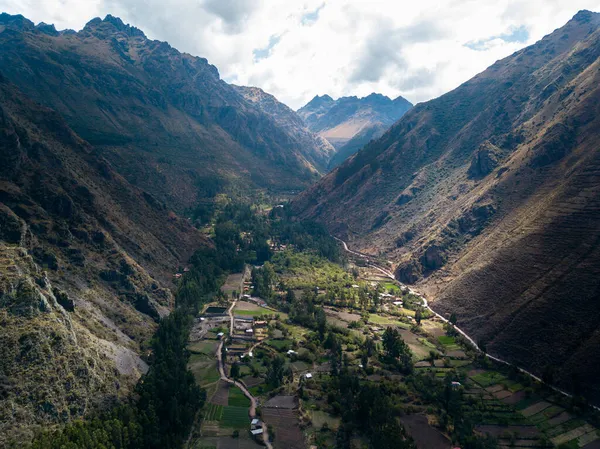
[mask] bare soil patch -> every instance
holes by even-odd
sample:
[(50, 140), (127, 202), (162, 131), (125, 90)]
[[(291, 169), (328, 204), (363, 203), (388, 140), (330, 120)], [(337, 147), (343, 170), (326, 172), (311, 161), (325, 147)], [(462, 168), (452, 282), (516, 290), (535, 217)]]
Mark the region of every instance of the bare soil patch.
[(429, 425), (427, 417), (423, 415), (407, 415), (399, 419), (405, 427), (410, 436), (414, 439), (418, 449), (442, 449), (451, 448), (451, 442), (441, 433), (433, 427)]
[(564, 423), (572, 419), (574, 417), (567, 412), (563, 412), (558, 415), (547, 421), (550, 426), (554, 427)]
[(228, 400), (230, 384), (221, 380), (220, 379), (217, 390), (213, 396), (209, 401), (214, 404), (219, 405), (228, 406)]
[(496, 438), (502, 437), (503, 435), (516, 433), (519, 438), (526, 439), (535, 439), (539, 438), (540, 434), (539, 430), (533, 426), (509, 426), (487, 425), (476, 426), (477, 431), (483, 434), (488, 434)]
[(521, 415), (522, 413), (525, 417), (529, 417), (534, 415), (542, 411), (551, 406), (551, 404), (547, 402), (543, 401), (534, 404), (522, 410), (521, 411)]
[(294, 409), (298, 407), (298, 399), (294, 396), (286, 396), (280, 395), (272, 398), (264, 404), (264, 408), (290, 409)]
[(274, 428), (275, 437), (274, 446), (275, 449), (305, 449), (306, 447), (303, 434), (300, 428), (298, 418), (297, 412), (293, 410), (287, 409), (263, 408), (262, 413), (265, 421)]
[(527, 394), (523, 391), (519, 391), (519, 392), (513, 394), (502, 399), (503, 402), (507, 404), (514, 405), (521, 401), (521, 400), (525, 399), (526, 395)]
[(257, 305), (253, 303), (245, 301), (238, 301), (236, 305), (236, 309), (243, 310), (247, 310), (252, 311), (256, 310), (257, 311), (262, 311), (266, 310)]
[(505, 390), (501, 390), (494, 393), (493, 396), (497, 398), (498, 399), (503, 399), (512, 396), (512, 393), (509, 391)]
[(243, 382), (248, 388), (252, 388), (253, 387), (261, 384), (264, 383), (264, 379), (259, 377), (253, 377), (250, 376), (242, 378)]

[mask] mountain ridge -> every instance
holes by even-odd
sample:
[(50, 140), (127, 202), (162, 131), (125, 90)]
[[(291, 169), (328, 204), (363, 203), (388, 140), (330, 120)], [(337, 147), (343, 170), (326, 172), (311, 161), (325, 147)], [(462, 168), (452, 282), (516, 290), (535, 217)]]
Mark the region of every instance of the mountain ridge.
[(229, 186), (241, 185), (285, 191), (301, 189), (318, 177), (323, 167), (315, 167), (311, 161), (321, 158), (322, 147), (311, 147), (316, 140), (304, 141), (246, 100), (231, 86), (219, 78), (218, 70), (205, 59), (181, 53), (165, 42), (147, 39), (143, 32), (110, 15), (103, 19), (91, 19), (80, 32), (44, 33), (23, 17), (5, 14), (0, 17), (2, 49), (0, 59), (5, 75), (28, 96), (60, 113), (78, 134), (101, 150), (128, 180), (180, 210), (190, 207), (202, 193), (204, 184), (220, 180)]
[(31, 101), (0, 73), (0, 321), (0, 374), (0, 447), (12, 441), (28, 442), (36, 430), (87, 415), (127, 396), (148, 367), (145, 360), (148, 343), (161, 319), (173, 308), (173, 273), (186, 264), (193, 251), (212, 244), (185, 220), (178, 217), (164, 204), (149, 193), (129, 184), (96, 149), (73, 132), (58, 113)]
[[(445, 314), (458, 313), (460, 325), (491, 351), (540, 375), (552, 375), (555, 384), (572, 391), (572, 376), (577, 376), (589, 399), (600, 400), (600, 391), (594, 379), (600, 374), (589, 360), (596, 360), (599, 328), (589, 317), (599, 306), (593, 284), (599, 263), (597, 201), (599, 180), (597, 147), (598, 85), (600, 65), (600, 14), (582, 10), (564, 26), (532, 45), (502, 60), (449, 93), (428, 102), (418, 104), (384, 134), (294, 200), (293, 207), (300, 216), (317, 219), (327, 224), (330, 230), (360, 250), (391, 261), (398, 280), (415, 284), (432, 298), (432, 307)], [(555, 335), (550, 347), (545, 332)], [(553, 366), (560, 366), (552, 374), (546, 372)]]
[(337, 152), (331, 159), (329, 165), (330, 169), (338, 165), (361, 148), (371, 140), (381, 136), (389, 127), (411, 108), (412, 104), (400, 96), (393, 100), (388, 97), (378, 93), (371, 93), (370, 95), (360, 98), (356, 96), (341, 97), (334, 101), (329, 95), (316, 96), (308, 103), (297, 111), (299, 116), (304, 120), (308, 128), (328, 140), (336, 148)]

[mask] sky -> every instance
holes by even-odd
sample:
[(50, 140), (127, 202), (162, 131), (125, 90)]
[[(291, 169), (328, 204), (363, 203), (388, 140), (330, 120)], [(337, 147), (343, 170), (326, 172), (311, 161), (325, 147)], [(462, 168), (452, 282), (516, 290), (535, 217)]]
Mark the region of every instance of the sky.
[(376, 92), (394, 97), (401, 95), (414, 103), (429, 100), (451, 90), (498, 60), (532, 43), (566, 23), (578, 10), (585, 9), (600, 12), (600, 0), (448, 0), (444, 1), (360, 0), (0, 0), (0, 11), (23, 15), (35, 22), (53, 23), (57, 29), (81, 29), (90, 19), (111, 14), (141, 29), (150, 38), (166, 41), (181, 51), (206, 58), (219, 69), (222, 79), (236, 84), (257, 86), (270, 93), (294, 109), (299, 108), (316, 95), (328, 94), (334, 98), (353, 95), (361, 97)]

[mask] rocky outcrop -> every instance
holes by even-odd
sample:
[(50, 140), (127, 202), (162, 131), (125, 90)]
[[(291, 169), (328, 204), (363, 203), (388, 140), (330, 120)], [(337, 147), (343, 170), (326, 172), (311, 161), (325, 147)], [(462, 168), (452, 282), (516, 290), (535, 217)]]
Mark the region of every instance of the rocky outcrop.
[(494, 170), (499, 164), (502, 153), (500, 149), (488, 141), (481, 144), (473, 156), (468, 172), (472, 178), (481, 178), (486, 176)]

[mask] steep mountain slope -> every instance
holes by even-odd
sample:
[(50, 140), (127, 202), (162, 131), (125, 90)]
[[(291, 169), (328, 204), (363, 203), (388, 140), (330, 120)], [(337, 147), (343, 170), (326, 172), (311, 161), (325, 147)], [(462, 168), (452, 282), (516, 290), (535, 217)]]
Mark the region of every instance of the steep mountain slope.
[(337, 152), (332, 158), (329, 164), (330, 169), (336, 166), (356, 152), (371, 140), (379, 137), (395, 122), (411, 108), (412, 104), (402, 97), (398, 97), (394, 100), (380, 94), (374, 93), (364, 98), (350, 97), (343, 97), (334, 101), (329, 95), (317, 96), (297, 112), (306, 123), (309, 129), (330, 141), (336, 147)]
[(305, 158), (314, 166), (320, 169), (325, 169), (328, 165), (328, 163), (335, 151), (334, 147), (325, 139), (315, 134), (308, 129), (299, 115), (290, 108), (277, 100), (274, 96), (265, 92), (261, 89), (256, 87), (250, 87), (231, 85), (234, 89), (250, 103), (255, 105), (264, 113), (272, 117), (279, 126), (286, 131), (291, 138), (296, 140), (298, 148), (310, 150), (304, 153)]
[(27, 442), (36, 428), (77, 418), (128, 393), (147, 366), (142, 358), (158, 321), (173, 306), (172, 274), (198, 247), (209, 244), (187, 221), (181, 220), (152, 195), (132, 186), (110, 166), (97, 150), (74, 133), (56, 112), (33, 103), (0, 75), (0, 447), (11, 441)]
[(412, 109), (378, 141), (372, 143), (294, 201), (294, 207), (299, 214), (321, 220), (335, 233), (352, 242), (352, 246), (390, 259), (400, 280), (417, 284), (435, 300), (433, 307), (444, 313), (456, 312), (461, 326), (487, 345), (488, 351), (552, 378), (561, 386), (600, 401), (599, 374), (600, 328), (596, 319), (600, 310), (600, 147), (600, 14), (581, 11), (571, 21), (539, 42), (500, 61), (450, 93)]
[(180, 53), (166, 43), (147, 39), (143, 32), (111, 16), (90, 21), (81, 32), (57, 32), (51, 25), (37, 26), (23, 17), (4, 14), (0, 16), (0, 66), (5, 76), (33, 99), (56, 110), (79, 135), (98, 148), (118, 171), (130, 181), (164, 201), (182, 208), (193, 204), (199, 192), (203, 193), (207, 186), (232, 184), (283, 190), (296, 189), (307, 185), (319, 175), (311, 161), (321, 159), (322, 147), (310, 147), (314, 142), (301, 141), (253, 103), (246, 101), (234, 88), (220, 79), (217, 69), (204, 59)]

